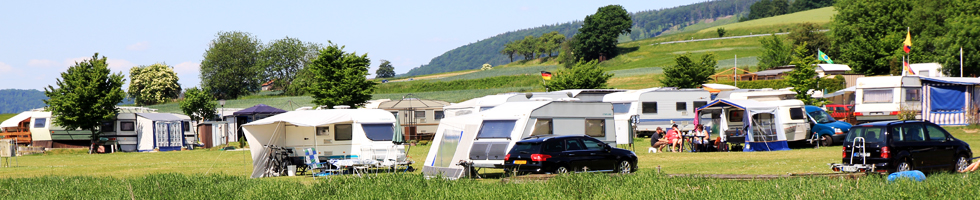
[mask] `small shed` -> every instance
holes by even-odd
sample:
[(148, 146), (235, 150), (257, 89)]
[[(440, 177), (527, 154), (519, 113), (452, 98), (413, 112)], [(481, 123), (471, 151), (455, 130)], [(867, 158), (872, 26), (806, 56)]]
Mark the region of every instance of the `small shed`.
[(980, 89), (980, 78), (954, 77), (920, 77), (922, 85), (922, 113), (923, 119), (941, 125), (966, 125), (970, 123), (970, 112), (976, 109), (974, 106), (980, 106)]
[(232, 139), (236, 136), (235, 132), (231, 131), (230, 128), (231, 123), (226, 121), (205, 121), (207, 122), (202, 122), (197, 125), (198, 133), (199, 136), (204, 148), (211, 148), (216, 146), (220, 146), (237, 140)]

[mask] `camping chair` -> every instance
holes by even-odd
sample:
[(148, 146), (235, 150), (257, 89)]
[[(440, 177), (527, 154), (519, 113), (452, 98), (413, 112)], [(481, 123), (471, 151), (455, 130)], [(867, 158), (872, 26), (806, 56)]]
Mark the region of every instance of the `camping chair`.
[(311, 174), (314, 178), (314, 180), (316, 176), (323, 176), (330, 175), (324, 171), (328, 169), (328, 166), (326, 162), (320, 162), (318, 155), (315, 149), (311, 148), (305, 148), (304, 151), (305, 154), (304, 159), (305, 164), (307, 165)]

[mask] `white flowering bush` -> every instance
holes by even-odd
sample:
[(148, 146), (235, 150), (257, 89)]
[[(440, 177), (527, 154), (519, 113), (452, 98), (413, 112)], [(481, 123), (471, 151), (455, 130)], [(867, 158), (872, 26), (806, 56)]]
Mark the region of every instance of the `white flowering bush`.
[(172, 67), (165, 64), (158, 63), (147, 66), (139, 66), (131, 68), (130, 75), (131, 80), (128, 91), (128, 96), (134, 99), (135, 103), (140, 106), (157, 104), (167, 102), (178, 97), (181, 91), (181, 87), (178, 82), (178, 78)]

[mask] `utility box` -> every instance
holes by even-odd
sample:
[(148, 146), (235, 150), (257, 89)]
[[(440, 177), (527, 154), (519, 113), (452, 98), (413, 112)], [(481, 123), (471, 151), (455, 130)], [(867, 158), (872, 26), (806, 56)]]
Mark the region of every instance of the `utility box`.
[(0, 157), (15, 157), (17, 152), (17, 145), (15, 139), (0, 139)]

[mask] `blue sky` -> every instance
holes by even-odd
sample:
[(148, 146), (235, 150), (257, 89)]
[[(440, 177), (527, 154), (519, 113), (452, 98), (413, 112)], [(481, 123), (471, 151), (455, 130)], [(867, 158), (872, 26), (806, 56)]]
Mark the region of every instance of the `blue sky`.
[(664, 1), (495, 1), (489, 2), (451, 1), (350, 1), (340, 2), (318, 1), (54, 1), (5, 1), (0, 5), (0, 89), (41, 89), (54, 84), (59, 75), (75, 62), (91, 57), (95, 52), (107, 57), (111, 70), (127, 75), (131, 67), (162, 62), (174, 67), (184, 88), (199, 86), (199, 66), (209, 43), (219, 31), (238, 31), (249, 32), (265, 43), (288, 36), (308, 42), (325, 43), (331, 41), (359, 54), (367, 53), (372, 60), (372, 74), (382, 58), (391, 61), (397, 73), (404, 73), (454, 48), (509, 31), (583, 19), (586, 15), (593, 14), (599, 7), (612, 4), (622, 5), (630, 12), (674, 7), (699, 2), (692, 0)]

